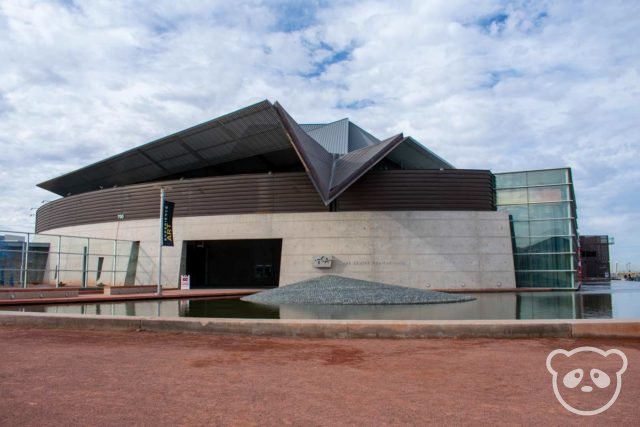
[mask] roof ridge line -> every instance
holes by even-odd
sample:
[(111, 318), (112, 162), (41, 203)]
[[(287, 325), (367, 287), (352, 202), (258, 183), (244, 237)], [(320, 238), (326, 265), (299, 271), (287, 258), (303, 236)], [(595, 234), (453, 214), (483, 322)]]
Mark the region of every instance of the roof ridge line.
[(331, 172), (328, 187), (329, 193), (333, 185), (333, 183), (338, 160), (342, 157), (342, 155), (335, 153), (331, 153), (333, 154), (333, 158)]
[[(273, 106), (289, 139), (292, 146), (303, 165), (312, 183), (326, 206), (330, 203), (329, 199), (330, 189), (328, 186), (333, 172), (335, 160), (332, 153), (329, 152), (310, 135), (303, 130), (300, 126), (289, 114), (280, 103), (276, 101)], [(299, 139), (297, 134), (293, 127), (297, 126), (304, 137), (311, 141), (310, 145)], [(315, 154), (308, 151), (312, 148), (318, 150)], [(314, 155), (318, 162), (311, 161)], [(328, 166), (332, 170), (325, 170)], [(324, 158), (316, 157), (319, 155)]]

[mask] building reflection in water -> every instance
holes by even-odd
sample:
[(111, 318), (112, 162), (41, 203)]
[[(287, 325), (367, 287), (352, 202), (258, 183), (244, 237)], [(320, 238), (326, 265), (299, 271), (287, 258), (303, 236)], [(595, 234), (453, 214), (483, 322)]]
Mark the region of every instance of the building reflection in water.
[(534, 293), (521, 293), (517, 295), (517, 319), (581, 319), (596, 318), (605, 319), (612, 318), (612, 301), (611, 294), (603, 294), (571, 292), (538, 292)]
[(14, 311), (71, 314), (138, 316), (238, 318), (287, 319), (435, 320), (520, 319), (583, 319), (640, 318), (640, 287), (634, 283), (624, 283), (603, 287), (583, 287), (581, 291), (567, 291), (469, 294), (477, 299), (473, 301), (445, 304), (395, 305), (294, 305), (270, 306), (245, 302), (238, 299), (215, 299), (146, 301), (132, 301), (110, 304), (27, 305), (18, 307), (0, 307), (0, 311)]
[(587, 293), (582, 293), (577, 295), (579, 303), (578, 306), (581, 309), (580, 318), (588, 319), (590, 318), (609, 319), (613, 318), (613, 310), (612, 295), (609, 293), (593, 293), (595, 294)]

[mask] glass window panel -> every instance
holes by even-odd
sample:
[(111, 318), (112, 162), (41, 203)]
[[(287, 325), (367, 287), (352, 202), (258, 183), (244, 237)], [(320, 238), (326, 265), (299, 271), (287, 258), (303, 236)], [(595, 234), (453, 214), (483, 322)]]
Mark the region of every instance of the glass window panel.
[(566, 169), (562, 169), (560, 170), (532, 171), (527, 172), (527, 181), (529, 186), (538, 185), (542, 185), (563, 184), (568, 183), (568, 175)]
[(530, 260), (529, 255), (518, 255), (514, 256), (514, 267), (516, 271), (525, 270), (530, 270), (529, 265), (530, 267)]
[(556, 254), (534, 255), (526, 254), (528, 255), (517, 255), (514, 257), (515, 267), (516, 270), (572, 270), (572, 262), (573, 254)]
[(532, 284), (531, 275), (527, 272), (520, 272), (516, 271), (516, 282), (518, 287), (533, 287)]
[(534, 268), (538, 270), (571, 270), (571, 262), (572, 254), (550, 254), (548, 255), (531, 255), (531, 263)]
[(554, 202), (565, 201), (569, 199), (568, 195), (567, 186), (555, 186), (551, 187), (529, 188), (528, 191), (528, 197), (529, 203), (550, 202)]
[(509, 189), (505, 190), (500, 190), (496, 191), (498, 205), (524, 204), (528, 203), (527, 200), (527, 189)]
[(521, 187), (526, 186), (526, 172), (522, 172), (518, 173), (495, 174), (496, 182), (496, 188), (504, 188)]
[(525, 221), (526, 222), (514, 222), (512, 223), (514, 236), (517, 237), (521, 237), (530, 236), (529, 222)]
[(570, 204), (567, 202), (563, 202), (561, 203), (557, 203), (539, 204), (529, 205), (529, 218), (533, 219), (570, 218)]
[(531, 238), (531, 241), (528, 252), (536, 252), (540, 253), (555, 252), (571, 252), (571, 237), (538, 237), (536, 238)]
[(573, 293), (550, 293), (536, 294), (517, 294), (517, 319), (571, 319), (575, 318), (574, 297)]
[(507, 212), (511, 215), (514, 221), (525, 221), (529, 219), (529, 210), (528, 205), (524, 204), (525, 205), (515, 205), (501, 206), (496, 210)]
[(515, 252), (518, 253), (525, 253), (529, 251), (530, 241), (531, 240), (527, 237), (518, 237), (514, 239), (515, 247)]
[(568, 288), (573, 287), (574, 281), (574, 274), (571, 272), (516, 272), (516, 276), (517, 286), (522, 287), (563, 287)]
[(566, 235), (571, 235), (571, 220), (542, 220), (540, 221), (530, 221), (529, 228), (530, 236), (543, 236)]

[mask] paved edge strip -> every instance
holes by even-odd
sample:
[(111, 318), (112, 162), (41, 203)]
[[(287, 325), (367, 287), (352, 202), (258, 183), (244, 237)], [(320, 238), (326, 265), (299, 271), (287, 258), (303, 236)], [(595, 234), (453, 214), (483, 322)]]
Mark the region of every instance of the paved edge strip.
[(0, 313), (0, 326), (28, 327), (78, 330), (101, 330), (173, 332), (271, 337), (330, 338), (533, 338), (543, 337), (566, 338), (640, 338), (640, 320), (481, 320), (427, 321), (363, 320), (290, 320), (244, 319), (179, 318), (110, 316), (55, 314), (54, 313)]

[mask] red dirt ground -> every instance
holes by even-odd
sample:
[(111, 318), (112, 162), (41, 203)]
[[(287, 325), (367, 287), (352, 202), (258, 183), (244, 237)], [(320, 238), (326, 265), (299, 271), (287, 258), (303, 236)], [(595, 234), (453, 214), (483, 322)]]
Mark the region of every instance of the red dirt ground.
[[(503, 339), (345, 340), (268, 338), (139, 332), (106, 332), (0, 328), (0, 426), (203, 425), (304, 425), (507, 425), (640, 425), (640, 340)], [(622, 377), (622, 390), (616, 403), (603, 414), (587, 417), (572, 414), (562, 407), (554, 397), (550, 375), (545, 364), (548, 353), (557, 348), (571, 349), (586, 345), (623, 350), (630, 364)]]

